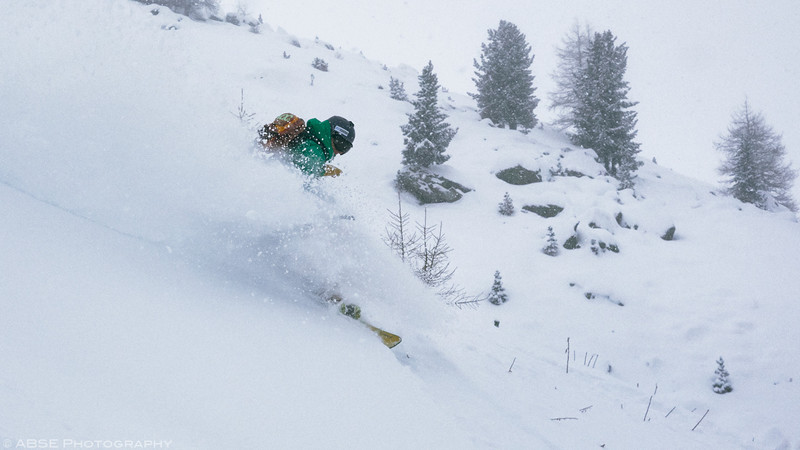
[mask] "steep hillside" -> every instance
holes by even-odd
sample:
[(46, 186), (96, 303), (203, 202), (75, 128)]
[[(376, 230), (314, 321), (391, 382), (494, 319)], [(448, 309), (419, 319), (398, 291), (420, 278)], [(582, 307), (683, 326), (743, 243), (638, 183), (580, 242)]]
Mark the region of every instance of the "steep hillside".
[[(492, 128), (478, 117), (470, 98), (443, 93), (440, 100), (457, 132), (441, 174), (473, 189), (459, 203), (420, 206), (407, 194), (400, 199), (413, 220), (440, 224), (450, 246), (455, 285), (474, 295), (489, 291), (495, 271), (500, 271), (510, 301), (500, 306), (454, 307), (423, 286), (381, 241), (398, 199), (392, 180), (400, 167), (403, 125), (413, 106), (389, 99), (388, 77), (398, 77), (413, 94), (417, 73), (409, 67), (389, 68), (322, 41), (296, 37), (269, 23), (259, 35), (223, 22), (193, 22), (163, 9), (126, 1), (85, 0), (78, 9), (69, 2), (31, 1), (4, 5), (11, 23), (0, 32), (0, 198), (6, 212), (0, 219), (0, 303), (5, 326), (0, 327), (0, 435), (6, 448), (25, 448), (51, 438), (63, 449), (83, 443), (159, 442), (172, 448), (735, 448), (795, 448), (800, 442), (794, 419), (800, 412), (797, 351), (800, 229), (791, 213), (767, 213), (718, 194), (713, 188), (646, 161), (634, 191), (618, 191), (588, 150), (573, 147), (563, 135), (544, 128), (525, 134)], [(345, 175), (310, 183), (277, 161), (254, 154), (252, 142), (257, 126), (288, 110), (307, 118), (342, 115), (356, 122), (356, 148), (335, 161)], [(369, 330), (325, 305), (320, 294), (335, 291), (361, 306), (369, 321), (404, 336), (402, 345), (388, 351)], [(514, 186), (496, 177), (500, 171), (519, 166), (540, 173), (542, 182)], [(716, 359), (722, 355), (731, 374), (734, 391), (722, 396), (711, 391)], [(561, 247), (556, 258), (541, 253), (551, 226)], [(547, 219), (521, 208), (552, 205), (564, 209)], [(518, 212), (502, 217), (496, 208), (508, 191)], [(310, 67), (316, 57), (329, 63), (327, 73)], [(236, 116), (239, 106), (255, 116), (249, 122)], [(562, 247), (571, 238), (580, 248)], [(672, 240), (661, 238), (674, 226)]]

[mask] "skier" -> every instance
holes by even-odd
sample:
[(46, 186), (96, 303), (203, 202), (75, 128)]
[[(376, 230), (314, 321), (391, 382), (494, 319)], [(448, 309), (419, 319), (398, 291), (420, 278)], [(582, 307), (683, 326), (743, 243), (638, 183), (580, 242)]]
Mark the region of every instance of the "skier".
[[(352, 148), (355, 135), (354, 123), (340, 116), (333, 116), (324, 122), (314, 118), (305, 122), (290, 112), (279, 116), (271, 123), (264, 126), (259, 132), (259, 142), (267, 152), (278, 152), (306, 174), (314, 177), (335, 176), (341, 173), (339, 169), (328, 164), (336, 155), (343, 155)], [(321, 298), (338, 307), (340, 313), (363, 323), (380, 337), (386, 347), (392, 348), (402, 341), (400, 337), (369, 324), (361, 319), (361, 309), (358, 305), (346, 303), (337, 292), (319, 292)]]
[[(303, 125), (302, 120), (291, 114), (280, 115), (273, 124), (266, 125), (260, 133), (261, 143), (267, 151), (281, 151), (287, 159), (304, 173), (315, 177), (340, 175), (341, 170), (328, 164), (336, 155), (342, 155), (346, 153), (352, 148), (355, 137), (354, 123), (340, 116), (333, 116), (323, 122), (315, 118), (310, 119)], [(271, 137), (284, 133), (268, 129), (279, 120), (299, 120), (302, 130), (298, 135), (290, 136), (289, 142), (282, 142), (279, 137), (277, 145), (271, 142)], [(288, 125), (286, 130), (291, 130), (292, 125)]]

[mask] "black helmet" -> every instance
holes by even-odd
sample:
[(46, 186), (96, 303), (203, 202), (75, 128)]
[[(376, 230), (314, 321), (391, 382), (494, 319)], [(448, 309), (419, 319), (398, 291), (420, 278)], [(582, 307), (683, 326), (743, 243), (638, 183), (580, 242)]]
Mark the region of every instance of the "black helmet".
[(340, 116), (333, 116), (327, 120), (329, 121), (331, 128), (331, 136), (334, 145), (339, 152), (343, 154), (348, 152), (352, 148), (355, 137), (354, 123)]

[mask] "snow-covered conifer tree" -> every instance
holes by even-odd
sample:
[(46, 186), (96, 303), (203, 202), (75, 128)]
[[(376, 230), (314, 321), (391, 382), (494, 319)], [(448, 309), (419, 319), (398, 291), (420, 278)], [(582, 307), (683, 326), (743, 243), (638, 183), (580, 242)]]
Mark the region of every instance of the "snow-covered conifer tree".
[(731, 392), (733, 390), (729, 380), (729, 374), (725, 367), (724, 361), (721, 356), (717, 361), (718, 368), (715, 371), (716, 378), (712, 386), (714, 392), (720, 394)]
[(506, 216), (510, 216), (514, 214), (515, 210), (512, 200), (508, 192), (506, 192), (503, 200), (498, 206), (498, 212), (502, 215)]
[(726, 159), (719, 168), (719, 174), (729, 177), (724, 182), (729, 185), (727, 192), (743, 202), (755, 204), (758, 208), (767, 209), (770, 198), (796, 212), (798, 207), (791, 196), (790, 190), (798, 173), (787, 163), (782, 162), (787, 152), (781, 141), (781, 136), (777, 134), (766, 123), (761, 114), (752, 112), (747, 100), (742, 109), (733, 115), (732, 122), (728, 129), (728, 134), (715, 144), (716, 148), (726, 154)]
[(554, 230), (553, 230), (552, 226), (548, 226), (547, 239), (547, 243), (546, 247), (542, 250), (546, 255), (551, 256), (557, 256), (559, 252), (559, 246), (555, 236)]
[(529, 129), (538, 124), (534, 111), (539, 101), (534, 95), (533, 78), (530, 68), (534, 58), (525, 37), (513, 23), (501, 21), (497, 30), (488, 30), (489, 39), (488, 43), (483, 43), (480, 63), (473, 61), (476, 69), (474, 81), (478, 92), (470, 95), (477, 100), (481, 118), (488, 118), (499, 127), (507, 126), (513, 130), (519, 126)]
[(390, 90), (390, 97), (395, 100), (402, 101), (407, 101), (409, 100), (403, 83), (394, 77), (390, 77), (390, 84), (389, 82)]
[(587, 64), (589, 48), (593, 34), (591, 29), (587, 24), (583, 29), (577, 21), (570, 31), (562, 40), (562, 47), (557, 48), (557, 55), (559, 59), (556, 71), (551, 75), (556, 84), (556, 89), (549, 94), (550, 102), (549, 109), (558, 111), (558, 117), (552, 124), (562, 129), (571, 128), (575, 121), (574, 115), (580, 104), (580, 98), (578, 84), (582, 76)]
[(415, 108), (415, 112), (408, 115), (409, 119), (408, 124), (401, 126), (404, 137), (405, 148), (402, 153), (404, 166), (414, 168), (427, 168), (434, 164), (441, 164), (447, 161), (450, 156), (444, 153), (458, 130), (450, 127), (446, 120), (447, 116), (438, 105), (438, 95), (439, 87), (437, 75), (433, 71), (433, 65), (430, 61), (419, 77), (419, 91), (415, 94), (416, 100), (412, 102)]
[(502, 278), (499, 271), (496, 271), (494, 275), (494, 280), (493, 285), (490, 292), (488, 296), (488, 301), (493, 304), (498, 305), (505, 303), (508, 299), (505, 289), (502, 284)]
[(635, 128), (637, 121), (635, 112), (628, 109), (637, 104), (627, 99), (629, 84), (624, 79), (627, 62), (627, 48), (625, 44), (615, 45), (616, 38), (609, 30), (602, 33), (595, 33), (591, 43), (586, 67), (581, 78), (578, 82), (579, 103), (574, 113), (574, 133), (571, 137), (574, 144), (593, 149), (609, 174), (620, 180), (620, 189), (633, 187), (634, 173), (640, 166), (635, 156), (640, 152), (638, 143), (634, 142), (637, 132)]

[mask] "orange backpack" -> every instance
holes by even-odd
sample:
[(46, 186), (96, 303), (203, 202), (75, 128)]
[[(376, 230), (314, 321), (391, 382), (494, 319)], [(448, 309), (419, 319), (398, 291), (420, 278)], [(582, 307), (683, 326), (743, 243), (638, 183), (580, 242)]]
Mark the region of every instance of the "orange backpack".
[(300, 136), (300, 135), (306, 128), (304, 120), (291, 113), (285, 113), (278, 116), (274, 121), (263, 126), (259, 131), (260, 144), (267, 150), (282, 150), (288, 148), (291, 142)]

